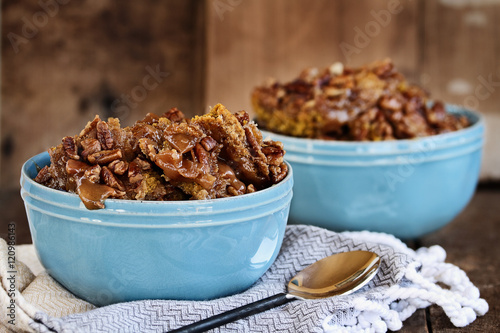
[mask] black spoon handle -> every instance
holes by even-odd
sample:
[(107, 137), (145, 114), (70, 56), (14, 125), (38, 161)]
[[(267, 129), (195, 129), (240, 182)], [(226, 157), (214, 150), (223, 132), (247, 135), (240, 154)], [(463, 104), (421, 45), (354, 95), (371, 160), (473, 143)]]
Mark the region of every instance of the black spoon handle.
[(183, 327), (170, 331), (170, 333), (191, 332), (189, 333), (199, 332), (203, 332), (246, 317), (255, 314), (259, 313), (284, 304), (296, 299), (296, 297), (289, 294), (281, 293), (276, 295), (260, 300), (254, 302), (214, 316), (205, 319)]

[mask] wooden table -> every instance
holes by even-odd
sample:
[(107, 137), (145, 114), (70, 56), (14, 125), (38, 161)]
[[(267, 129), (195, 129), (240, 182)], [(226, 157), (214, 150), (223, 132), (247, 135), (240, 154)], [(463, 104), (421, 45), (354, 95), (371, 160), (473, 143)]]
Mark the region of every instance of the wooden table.
[[(496, 274), (500, 274), (500, 241), (499, 237), (500, 225), (500, 185), (494, 185), (480, 186), (472, 200), (463, 212), (449, 225), (437, 232), (409, 243), (414, 247), (440, 245), (447, 251), (447, 261), (460, 267), (467, 273), (470, 279), (480, 290), (481, 296), (489, 303), (489, 312), (465, 328), (457, 328), (453, 326), (439, 306), (433, 306), (424, 310), (417, 311), (414, 315), (404, 322), (403, 329), (399, 332), (497, 332), (500, 328), (500, 280)], [(7, 234), (7, 224), (11, 221), (16, 222), (16, 235), (18, 244), (31, 243), (31, 240), (22, 202), (17, 191), (0, 192), (0, 207), (2, 214), (0, 218), (0, 236), (5, 238)]]

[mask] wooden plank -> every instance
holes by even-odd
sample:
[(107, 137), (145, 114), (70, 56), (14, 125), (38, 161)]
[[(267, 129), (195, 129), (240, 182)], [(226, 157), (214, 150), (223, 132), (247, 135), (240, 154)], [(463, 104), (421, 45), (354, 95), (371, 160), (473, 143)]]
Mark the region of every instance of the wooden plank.
[(137, 2), (109, 2), (91, 1), (84, 4), (72, 2), (49, 9), (40, 6), (42, 2), (24, 1), (2, 1), (2, 93), (1, 136), (2, 156), (0, 170), (0, 188), (17, 188), (21, 163), (31, 156), (59, 143), (62, 137), (78, 133), (95, 114), (119, 117), (124, 125), (129, 125), (149, 112), (161, 113), (176, 105), (188, 115), (200, 113), (203, 85), (192, 82), (203, 82), (203, 54), (200, 49), (198, 39), (204, 36), (199, 33), (204, 15), (203, 2), (192, 0), (175, 0), (162, 4), (152, 0)]
[(417, 38), (419, 30), (419, 7), (417, 2), (407, 1), (380, 1), (366, 0), (353, 2), (340, 0), (341, 5), (338, 17), (341, 23), (341, 34), (338, 42), (342, 52), (342, 61), (353, 66), (357, 66), (372, 62), (379, 59), (391, 58), (399, 69), (409, 80), (413, 81), (417, 79), (417, 73), (419, 40)]
[(421, 83), (436, 99), (440, 99), (450, 103), (461, 105), (481, 112), (486, 116), (487, 136), (481, 178), (486, 179), (500, 179), (500, 156), (499, 152), (500, 132), (496, 130), (500, 124), (500, 62), (500, 25), (497, 21), (500, 17), (500, 1), (465, 1), (435, 0), (433, 1), (421, 1), (423, 22), (421, 34), (420, 63)]
[(470, 325), (464, 328), (455, 328), (439, 307), (434, 306), (430, 308), (430, 321), (432, 332), (495, 332), (500, 326), (500, 283), (497, 275), (500, 270), (500, 248), (498, 244), (498, 239), (500, 224), (500, 210), (498, 206), (500, 199), (500, 191), (493, 189), (485, 189), (477, 192), (468, 207), (453, 221), (449, 225), (437, 232), (422, 238), (422, 246), (431, 246), (437, 244), (443, 247), (447, 253), (446, 261), (458, 266), (466, 272), (470, 280), (479, 288), (481, 295), (489, 304), (489, 312), (483, 317), (479, 317)]
[(292, 1), (282, 0), (270, 1), (262, 0), (233, 2), (239, 4), (226, 11), (217, 11), (213, 5), (217, 3), (230, 3), (225, 0), (207, 2), (208, 17), (207, 58), (207, 105), (213, 105), (219, 101), (233, 111), (244, 109), (251, 112), (250, 95), (253, 87), (264, 82), (267, 78), (272, 77), (288, 80), (294, 77), (305, 67), (318, 66), (322, 67), (340, 59), (341, 54), (338, 45), (340, 22), (338, 18), (338, 2), (325, 0), (313, 1)]
[(404, 333), (428, 333), (429, 331), (427, 325), (427, 312), (424, 308), (416, 311), (413, 315), (403, 322), (403, 328), (397, 332)]

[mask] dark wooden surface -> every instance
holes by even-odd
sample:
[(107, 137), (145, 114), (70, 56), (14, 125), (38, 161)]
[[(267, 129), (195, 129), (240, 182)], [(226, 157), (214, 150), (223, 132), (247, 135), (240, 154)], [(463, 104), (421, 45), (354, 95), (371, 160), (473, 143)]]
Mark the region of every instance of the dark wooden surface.
[[(460, 267), (466, 272), (472, 282), (479, 288), (481, 295), (489, 304), (489, 312), (465, 328), (455, 328), (439, 307), (433, 306), (427, 309), (418, 311), (405, 322), (402, 331), (406, 333), (413, 332), (496, 332), (500, 327), (500, 280), (498, 276), (500, 272), (500, 246), (498, 245), (500, 232), (500, 185), (480, 186), (469, 205), (456, 219), (447, 226), (439, 231), (417, 240), (410, 242), (413, 247), (437, 245), (441, 245), (447, 252), (447, 261)], [(0, 192), (0, 237), (7, 237), (7, 223), (15, 221), (17, 244), (31, 243), (31, 239), (22, 201), (17, 191)]]

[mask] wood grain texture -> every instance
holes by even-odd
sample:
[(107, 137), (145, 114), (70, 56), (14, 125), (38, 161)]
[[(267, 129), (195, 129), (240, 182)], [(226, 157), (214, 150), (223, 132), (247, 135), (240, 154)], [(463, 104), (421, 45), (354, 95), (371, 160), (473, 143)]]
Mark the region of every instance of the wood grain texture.
[(487, 128), (486, 135), (485, 155), (483, 159), (482, 179), (500, 179), (500, 155), (499, 151), (500, 133), (497, 129), (500, 124), (500, 30), (500, 1), (454, 1), (443, 0), (439, 1), (422, 1), (420, 5), (423, 19), (420, 25), (421, 33), (420, 64), (419, 68), (421, 83), (435, 98), (477, 110), (485, 115)]
[(0, 176), (0, 187), (17, 187), (21, 163), (31, 156), (59, 143), (63, 136), (77, 134), (96, 113), (105, 118), (112, 116), (119, 117), (124, 125), (129, 125), (149, 112), (162, 113), (175, 105), (189, 115), (199, 113), (203, 96), (202, 85), (198, 82), (203, 82), (202, 44), (196, 39), (203, 35), (196, 31), (201, 29), (199, 20), (204, 17), (203, 2), (178, 0), (169, 1), (167, 6), (152, 0), (137, 2), (121, 2), (88, 0), (83, 2), (68, 2), (64, 5), (58, 5), (50, 9), (43, 9), (38, 2), (18, 1), (2, 1), (2, 101), (1, 128), (2, 154)]
[[(285, 81), (295, 78), (301, 70), (308, 67), (317, 67), (322, 68), (339, 61), (355, 66), (386, 57), (392, 57), (403, 72), (411, 77), (415, 76), (417, 61), (417, 19), (415, 2), (397, 2), (397, 11), (385, 1), (338, 1), (321, 0), (317, 1), (268, 1), (262, 0), (237, 2), (236, 6), (230, 6), (228, 1), (207, 1), (208, 18), (207, 81), (207, 101), (210, 106), (218, 102), (224, 103), (232, 110), (244, 109), (251, 111), (249, 95), (253, 87), (260, 84), (270, 77)], [(216, 4), (221, 3), (229, 5), (222, 10), (217, 10)]]
[(340, 26), (341, 22), (336, 19), (339, 5), (337, 1), (294, 1), (292, 6), (290, 1), (282, 0), (270, 1), (258, 0), (256, 1), (244, 1), (221, 14), (214, 7), (215, 1), (207, 1), (208, 18), (207, 81), (207, 105), (213, 105), (218, 102), (225, 104), (232, 111), (243, 109), (250, 111), (250, 94), (253, 87), (271, 77), (287, 80), (291, 79), (302, 69), (311, 65), (326, 66), (340, 57), (338, 45)]
[(458, 266), (466, 272), (470, 280), (479, 288), (481, 295), (489, 304), (489, 311), (484, 317), (480, 317), (470, 325), (464, 328), (457, 328), (453, 326), (441, 309), (435, 306), (430, 308), (430, 323), (432, 332), (496, 332), (500, 326), (500, 283), (498, 277), (500, 270), (500, 249), (498, 242), (500, 219), (498, 204), (500, 200), (500, 193), (499, 189), (477, 191), (471, 202), (464, 211), (449, 225), (437, 232), (421, 239), (422, 246), (440, 245), (447, 251), (446, 261)]

